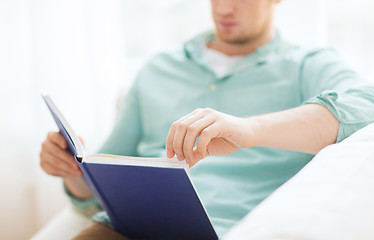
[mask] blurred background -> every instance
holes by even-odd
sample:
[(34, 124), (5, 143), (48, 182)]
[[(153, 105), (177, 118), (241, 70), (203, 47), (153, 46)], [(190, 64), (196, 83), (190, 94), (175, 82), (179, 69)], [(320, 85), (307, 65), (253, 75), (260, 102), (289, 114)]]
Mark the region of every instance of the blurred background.
[[(0, 0), (0, 203), (0, 239), (28, 239), (69, 203), (63, 193), (61, 180), (44, 174), (39, 166), (39, 156), (40, 146), (48, 131), (57, 130), (52, 119), (40, 97), (41, 93), (51, 95), (54, 100), (78, 134), (84, 138), (88, 152), (94, 152), (109, 134), (115, 115), (115, 103), (120, 93), (126, 91), (131, 84), (138, 70), (149, 57), (158, 52), (179, 44), (200, 32), (212, 27), (209, 0), (63, 0)], [(316, 46), (330, 46), (336, 48), (347, 62), (354, 66), (363, 77), (374, 82), (374, 2), (370, 0), (284, 0), (279, 6), (276, 23), (282, 35), (293, 42), (303, 45)]]

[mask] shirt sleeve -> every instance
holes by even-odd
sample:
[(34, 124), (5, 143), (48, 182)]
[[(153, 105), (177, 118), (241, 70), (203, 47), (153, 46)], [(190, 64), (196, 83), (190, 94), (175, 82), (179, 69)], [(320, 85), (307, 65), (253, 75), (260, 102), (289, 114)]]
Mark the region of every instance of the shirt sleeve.
[(88, 217), (91, 217), (98, 212), (102, 211), (103, 210), (97, 198), (93, 197), (88, 199), (82, 200), (75, 197), (74, 197), (66, 187), (67, 186), (63, 185), (65, 193), (69, 197), (72, 204), (75, 210), (76, 210), (84, 215)]
[(358, 130), (373, 122), (374, 122), (374, 88), (373, 84), (360, 78), (360, 76), (341, 60), (335, 51), (327, 49), (312, 52), (306, 56), (301, 67), (300, 75), (301, 91), (302, 95), (301, 97), (304, 104), (319, 104), (326, 107), (340, 122), (337, 140), (338, 143)]
[[(116, 120), (110, 135), (99, 150), (98, 153), (112, 154), (116, 155), (137, 156), (137, 146), (141, 136), (141, 129), (140, 112), (137, 93), (137, 87), (136, 82), (125, 97), (120, 101)], [(74, 197), (64, 185), (65, 191), (72, 203), (75, 209), (87, 215), (97, 212), (99, 210), (103, 210), (98, 201), (95, 197), (85, 200), (81, 200)]]

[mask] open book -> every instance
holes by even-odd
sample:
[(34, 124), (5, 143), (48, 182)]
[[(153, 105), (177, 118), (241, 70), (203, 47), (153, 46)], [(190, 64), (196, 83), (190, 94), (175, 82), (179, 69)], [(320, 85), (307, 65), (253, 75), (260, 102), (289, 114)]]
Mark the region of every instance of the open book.
[(79, 139), (49, 96), (42, 96), (48, 107), (62, 135), (68, 143), (68, 148), (78, 163), (83, 173), (84, 179), (109, 216), (115, 229), (130, 238), (147, 239), (218, 239), (207, 213), (194, 187), (189, 175), (189, 169), (187, 164), (176, 159), (160, 158), (146, 158), (119, 156), (103, 154), (88, 155), (84, 153), (84, 149)]

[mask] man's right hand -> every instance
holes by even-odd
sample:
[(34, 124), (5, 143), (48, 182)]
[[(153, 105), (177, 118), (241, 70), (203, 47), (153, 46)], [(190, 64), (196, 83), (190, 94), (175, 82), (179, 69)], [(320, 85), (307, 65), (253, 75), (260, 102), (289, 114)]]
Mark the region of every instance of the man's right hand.
[(54, 176), (58, 176), (63, 178), (65, 186), (74, 197), (81, 199), (87, 199), (93, 196), (90, 190), (84, 181), (82, 177), (82, 173), (79, 167), (72, 154), (68, 150), (68, 145), (64, 138), (57, 132), (49, 132), (46, 139), (42, 144), (42, 148), (40, 154), (40, 166), (46, 173)]
[(48, 174), (55, 176), (59, 176), (65, 178), (74, 177), (78, 177), (82, 176), (82, 173), (72, 154), (67, 150), (68, 145), (64, 138), (57, 132), (49, 132), (46, 139), (42, 144), (40, 155), (40, 165), (43, 170)]

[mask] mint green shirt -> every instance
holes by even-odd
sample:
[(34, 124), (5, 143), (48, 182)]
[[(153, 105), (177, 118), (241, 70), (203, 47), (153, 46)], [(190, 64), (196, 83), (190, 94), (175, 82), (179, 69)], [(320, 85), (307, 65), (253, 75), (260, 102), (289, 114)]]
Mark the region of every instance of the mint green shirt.
[[(346, 65), (334, 51), (329, 49), (303, 49), (283, 41), (278, 34), (270, 42), (253, 53), (240, 59), (223, 77), (216, 77), (201, 52), (203, 46), (214, 38), (213, 34), (205, 33), (187, 42), (179, 49), (158, 55), (149, 61), (139, 74), (120, 109), (118, 118), (110, 136), (100, 150), (101, 153), (136, 156), (156, 157), (165, 155), (165, 142), (170, 126), (174, 121), (198, 108), (210, 108), (235, 116), (244, 117), (284, 110), (309, 103), (319, 104), (328, 108), (340, 122), (338, 137), (338, 142), (349, 136), (354, 132), (374, 121), (374, 87), (359, 77), (356, 72)], [(270, 194), (295, 174), (312, 159), (314, 155), (261, 147), (254, 147), (249, 149), (241, 149), (228, 156), (209, 157), (201, 161), (191, 169), (191, 175), (195, 186), (220, 238), (235, 224)], [(94, 199), (83, 201), (73, 200), (76, 207), (83, 208), (98, 202)], [(97, 215), (96, 220), (110, 224), (109, 219), (105, 213)]]

